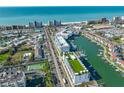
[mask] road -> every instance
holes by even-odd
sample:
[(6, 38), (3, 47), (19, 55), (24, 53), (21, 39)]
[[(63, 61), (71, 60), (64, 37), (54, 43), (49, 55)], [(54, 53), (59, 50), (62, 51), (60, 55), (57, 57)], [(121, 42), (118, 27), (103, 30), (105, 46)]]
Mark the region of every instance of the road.
[(48, 30), (45, 26), (44, 29), (47, 41), (49, 48), (51, 52), (52, 59), (54, 63), (57, 75), (58, 75), (58, 78), (60, 82), (62, 87), (65, 87), (65, 85), (63, 81), (62, 82), (63, 78), (61, 74), (61, 72), (59, 68), (58, 63), (56, 58), (57, 58), (55, 55), (52, 45), (50, 39), (51, 41), (51, 39), (48, 33)]
[[(74, 87), (74, 83), (73, 85), (71, 78), (68, 73), (66, 69), (65, 65), (61, 56), (59, 55), (57, 50), (55, 44), (52, 44), (53, 46), (54, 51), (57, 58), (58, 65), (61, 72), (62, 77), (66, 80), (65, 86), (67, 87), (71, 87), (69, 86)], [(56, 29), (54, 28), (49, 28), (49, 33), (52, 34), (54, 33), (51, 32), (55, 32)], [(52, 35), (51, 35), (52, 42), (53, 40), (54, 42), (53, 37)]]

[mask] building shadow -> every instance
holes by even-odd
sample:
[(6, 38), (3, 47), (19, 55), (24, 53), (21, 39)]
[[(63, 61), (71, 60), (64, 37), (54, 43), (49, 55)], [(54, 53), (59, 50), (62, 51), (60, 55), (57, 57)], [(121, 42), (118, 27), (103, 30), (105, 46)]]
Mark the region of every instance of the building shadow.
[(80, 59), (84, 65), (85, 65), (89, 72), (90, 72), (91, 76), (90, 80), (100, 80), (102, 78), (98, 73), (92, 66), (84, 57), (80, 57)]

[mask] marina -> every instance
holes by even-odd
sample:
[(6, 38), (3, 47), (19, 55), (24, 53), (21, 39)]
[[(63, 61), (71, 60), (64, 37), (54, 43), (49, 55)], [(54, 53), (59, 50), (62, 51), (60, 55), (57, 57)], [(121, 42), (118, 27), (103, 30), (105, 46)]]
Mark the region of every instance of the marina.
[[(25, 75), (35, 70), (35, 74), (39, 76), (38, 72), (44, 73), (40, 75), (44, 78), (38, 78), (43, 81), (43, 85), (47, 87), (123, 87), (124, 85), (124, 37), (123, 39), (124, 31), (124, 7), (117, 8), (119, 12), (115, 10), (115, 7), (106, 7), (108, 8), (102, 7), (79, 7), (72, 8), (74, 7), (36, 7), (32, 8), (26, 7), (21, 8), (21, 7), (12, 8), (0, 8), (3, 13), (1, 12), (0, 21), (0, 66), (3, 70), (7, 67), (10, 72), (11, 66), (15, 70), (24, 72)], [(1, 78), (5, 80), (9, 77), (11, 82), (13, 78), (10, 78), (10, 75), (13, 76), (15, 71), (9, 74), (6, 74), (5, 78), (2, 76), (7, 72), (5, 69), (4, 74), (2, 70)], [(0, 86), (9, 86), (8, 81), (0, 84)], [(39, 79), (37, 85), (31, 83), (32, 86), (41, 86)], [(24, 81), (31, 79), (23, 77)], [(17, 80), (16, 76), (14, 81), (12, 83), (14, 84)], [(37, 80), (36, 76), (31, 78), (36, 80)], [(30, 84), (28, 85), (24, 84), (23, 86), (30, 86)], [(12, 10), (13, 13), (7, 12)], [(24, 13), (23, 10), (27, 10)], [(93, 12), (89, 11), (93, 9)], [(103, 10), (107, 12), (103, 13)], [(21, 86), (19, 85), (13, 85), (16, 86)]]
[(97, 45), (94, 43), (93, 43), (86, 38), (81, 36), (80, 37), (76, 37), (74, 40), (74, 41), (77, 46), (79, 50), (85, 50), (86, 56), (87, 54), (88, 62), (88, 63), (92, 65), (96, 71), (97, 71), (101, 78), (98, 79), (101, 80), (103, 82), (104, 82), (105, 85), (103, 86), (109, 86), (113, 87), (120, 86), (124, 86), (124, 79), (119, 72), (115, 71), (115, 68), (112, 68), (112, 66), (108, 64), (105, 60), (105, 58), (100, 57), (102, 56), (97, 56), (98, 53), (99, 55), (99, 49), (100, 51), (101, 47)]

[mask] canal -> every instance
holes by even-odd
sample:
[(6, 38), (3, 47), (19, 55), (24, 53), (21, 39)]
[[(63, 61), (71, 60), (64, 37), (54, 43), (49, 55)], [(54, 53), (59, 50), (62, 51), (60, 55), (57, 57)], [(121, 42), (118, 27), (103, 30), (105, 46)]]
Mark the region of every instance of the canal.
[(88, 60), (88, 63), (92, 65), (96, 71), (97, 71), (101, 78), (100, 77), (100, 81), (104, 83), (105, 85), (103, 86), (112, 87), (121, 87), (123, 86), (124, 88), (124, 77), (122, 77), (120, 73), (115, 71), (115, 69), (110, 65), (103, 60), (102, 57), (97, 55), (98, 53), (99, 55), (99, 49), (101, 49), (101, 47), (95, 43), (91, 42), (90, 40), (85, 37), (81, 36), (77, 36), (79, 37), (75, 37), (73, 42), (77, 45), (77, 48), (81, 51), (83, 50), (87, 56)]

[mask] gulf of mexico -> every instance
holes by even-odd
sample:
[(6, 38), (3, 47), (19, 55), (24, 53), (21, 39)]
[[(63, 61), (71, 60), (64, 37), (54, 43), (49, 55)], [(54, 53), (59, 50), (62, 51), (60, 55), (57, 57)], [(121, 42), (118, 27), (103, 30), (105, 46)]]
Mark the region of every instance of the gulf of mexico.
[(4, 25), (21, 24), (28, 24), (29, 21), (41, 21), (45, 24), (50, 20), (61, 20), (63, 22), (73, 22), (89, 20), (94, 19), (98, 19), (104, 17), (110, 19), (114, 16), (123, 16), (124, 14), (124, 7), (89, 7), (85, 7), (81, 6), (83, 7), (9, 7), (0, 8), (0, 25)]

